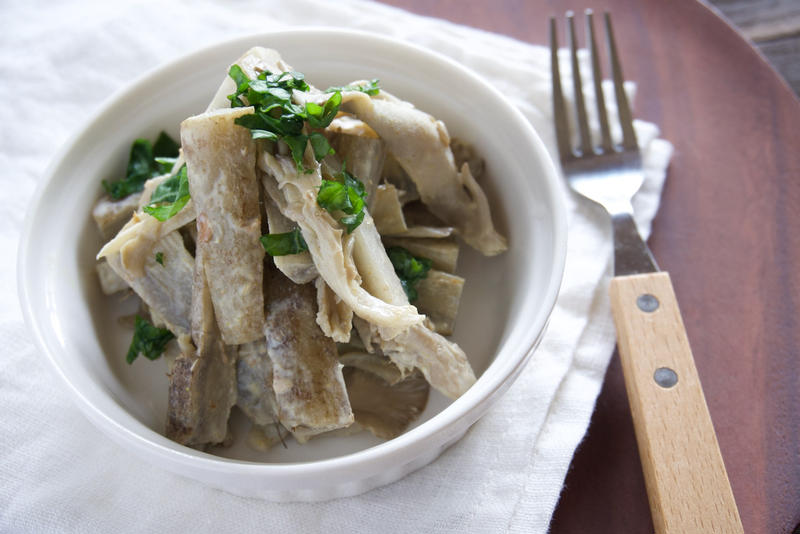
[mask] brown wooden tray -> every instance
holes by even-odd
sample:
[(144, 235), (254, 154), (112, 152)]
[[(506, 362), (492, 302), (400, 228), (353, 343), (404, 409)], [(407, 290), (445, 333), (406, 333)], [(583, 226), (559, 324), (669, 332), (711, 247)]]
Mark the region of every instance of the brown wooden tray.
[[(761, 56), (727, 24), (704, 6), (691, 0), (603, 0), (595, 4), (572, 1), (540, 1), (383, 0), (390, 4), (538, 44), (546, 44), (547, 16), (587, 8), (612, 11), (626, 76), (639, 84), (635, 116), (660, 124), (663, 136), (675, 144), (675, 151), (650, 244), (661, 266), (671, 274), (734, 493), (746, 532), (789, 533), (800, 520), (800, 235), (800, 102)], [(576, 453), (551, 529), (553, 533), (606, 533), (653, 532), (619, 360), (614, 355), (586, 437)]]

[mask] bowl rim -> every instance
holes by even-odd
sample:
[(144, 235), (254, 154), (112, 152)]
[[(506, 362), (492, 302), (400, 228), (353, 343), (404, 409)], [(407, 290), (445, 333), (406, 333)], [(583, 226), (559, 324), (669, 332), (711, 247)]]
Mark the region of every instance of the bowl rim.
[[(55, 154), (43, 174), (29, 205), (18, 247), (17, 274), (18, 295), (24, 319), (38, 347), (45, 355), (78, 400), (77, 405), (100, 429), (119, 442), (132, 444), (144, 454), (157, 456), (165, 460), (209, 472), (223, 472), (234, 475), (268, 476), (279, 478), (326, 474), (378, 462), (403, 450), (407, 463), (427, 450), (426, 439), (454, 428), (462, 419), (470, 419), (470, 426), (488, 407), (486, 402), (507, 388), (527, 363), (546, 330), (563, 278), (567, 247), (567, 220), (565, 203), (558, 186), (559, 177), (554, 163), (539, 135), (518, 109), (490, 84), (467, 67), (434, 50), (396, 38), (360, 30), (308, 26), (276, 31), (253, 33), (219, 41), (169, 60), (147, 71), (113, 93), (81, 124)], [(518, 357), (509, 359), (505, 367), (482, 382), (488, 371), (496, 366), (497, 360), (493, 361), (471, 389), (428, 421), (391, 440), (355, 452), (320, 460), (280, 463), (264, 463), (220, 457), (194, 450), (173, 442), (172, 447), (143, 435), (113, 418), (82, 391), (68, 375), (67, 370), (45, 339), (40, 322), (36, 317), (29, 289), (28, 260), (32, 246), (30, 237), (47, 191), (58, 169), (83, 138), (93, 131), (93, 126), (122, 99), (136, 92), (150, 81), (181, 65), (198, 61), (202, 57), (224, 48), (249, 47), (255, 42), (268, 42), (270, 38), (303, 35), (332, 39), (354, 39), (400, 50), (436, 62), (488, 90), (514, 119), (518, 128), (527, 133), (528, 143), (538, 154), (544, 165), (540, 179), (546, 182), (548, 194), (547, 203), (552, 212), (553, 238), (552, 275), (534, 318), (538, 320), (532, 336), (522, 339)], [(136, 421), (121, 405), (117, 407)], [(157, 433), (142, 424), (144, 428), (163, 438)]]

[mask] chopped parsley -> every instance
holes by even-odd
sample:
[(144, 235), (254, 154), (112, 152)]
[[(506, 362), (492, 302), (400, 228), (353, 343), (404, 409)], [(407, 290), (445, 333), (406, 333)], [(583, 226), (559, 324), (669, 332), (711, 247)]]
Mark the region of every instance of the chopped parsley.
[(132, 144), (125, 178), (114, 182), (103, 181), (102, 184), (107, 193), (116, 201), (129, 195), (143, 190), (144, 184), (150, 178), (170, 172), (178, 155), (179, 146), (169, 135), (162, 131), (154, 144), (146, 139), (137, 139)]
[(126, 358), (127, 363), (130, 364), (137, 358), (140, 353), (150, 360), (158, 359), (163, 353), (168, 342), (175, 337), (168, 329), (160, 328), (154, 326), (144, 319), (137, 315), (135, 318), (134, 333)]
[(319, 161), (326, 156), (335, 152), (326, 137), (320, 133), (314, 132), (308, 136), (308, 140), (311, 144), (315, 159)]
[(311, 127), (318, 128), (325, 128), (330, 124), (337, 114), (342, 102), (341, 92), (335, 91), (322, 106), (313, 102), (307, 102), (305, 108), (308, 122)]
[(433, 262), (429, 258), (416, 257), (403, 247), (390, 247), (386, 249), (389, 258), (401, 282), (401, 284), (410, 302), (416, 301), (418, 297), (416, 286), (422, 279), (426, 278)]
[(305, 125), (307, 121), (309, 128), (324, 128), (329, 125), (338, 112), (342, 100), (340, 91), (334, 92), (323, 105), (308, 101), (304, 106), (295, 104), (292, 100), (292, 91), (308, 92), (310, 88), (304, 79), (304, 74), (297, 72), (282, 72), (273, 74), (268, 71), (261, 72), (256, 79), (251, 80), (238, 65), (233, 64), (228, 73), (236, 84), (236, 92), (228, 96), (232, 107), (254, 106), (254, 113), (237, 118), (234, 122), (239, 125), (250, 129), (252, 138), (276, 141), (282, 140), (288, 145), (298, 170), (311, 171), (303, 169), (303, 157), (307, 146), (310, 141), (314, 156), (317, 161), (334, 152), (327, 139), (320, 132), (306, 133)]
[(338, 220), (346, 228), (348, 235), (362, 223), (365, 214), (364, 209), (366, 193), (364, 184), (345, 170), (343, 165), (341, 171), (334, 176), (334, 180), (327, 180), (323, 179), (317, 196), (317, 204), (333, 215), (340, 211), (343, 215)]
[(164, 257), (163, 252), (160, 252), (160, 251), (155, 254), (155, 261), (161, 265), (163, 266), (164, 264)]
[(373, 79), (364, 84), (352, 84), (345, 86), (340, 86), (330, 87), (324, 92), (332, 92), (359, 91), (367, 94), (371, 96), (377, 95), (380, 91), (379, 83), (379, 79)]
[(181, 211), (191, 197), (190, 196), (187, 172), (187, 168), (184, 164), (179, 171), (165, 180), (155, 188), (151, 197), (150, 202), (143, 210), (160, 221), (165, 221)]
[(260, 239), (263, 247), (270, 256), (281, 256), (297, 254), (308, 250), (308, 246), (304, 239), (300, 230), (297, 228), (289, 232), (284, 233), (263, 235)]
[(156, 159), (161, 158), (177, 158), (179, 153), (179, 144), (169, 136), (169, 135), (162, 131), (153, 145), (153, 154)]

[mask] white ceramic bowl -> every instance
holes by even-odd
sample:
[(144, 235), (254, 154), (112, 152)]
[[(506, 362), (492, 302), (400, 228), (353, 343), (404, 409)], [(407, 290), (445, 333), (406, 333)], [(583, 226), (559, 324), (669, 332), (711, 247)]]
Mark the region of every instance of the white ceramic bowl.
[[(411, 45), (365, 33), (331, 30), (298, 30), (247, 37), (202, 50), (151, 72), (108, 101), (52, 163), (30, 211), (19, 250), (19, 292), (25, 318), (38, 343), (73, 392), (79, 406), (95, 424), (123, 446), (163, 468), (237, 494), (277, 500), (317, 500), (352, 495), (394, 481), (433, 460), (464, 433), (514, 381), (540, 340), (560, 286), (566, 249), (566, 220), (554, 167), (540, 139), (523, 116), (486, 82), (447, 58)], [(102, 295), (94, 274), (94, 256), (102, 244), (89, 214), (103, 180), (123, 173), (130, 145), (137, 136), (153, 139), (162, 128), (177, 137), (180, 120), (204, 110), (232, 61), (255, 44), (273, 48), (317, 86), (341, 85), (356, 79), (380, 78), (382, 87), (446, 122), (451, 134), (474, 144), (485, 158), (489, 179), (484, 182), (499, 230), (509, 238), (510, 250), (496, 258), (485, 258), (463, 247), (458, 271), (467, 279), (454, 338), (468, 355), (480, 380), (454, 403), (434, 393), (419, 422), (403, 435), (386, 443), (368, 436), (326, 437), (260, 454), (248, 449), (241, 431), (233, 448), (209, 454), (181, 446), (162, 436), (168, 391), (164, 363), (140, 358), (130, 367), (123, 361), (131, 332), (118, 325), (117, 317), (131, 312), (133, 303)]]

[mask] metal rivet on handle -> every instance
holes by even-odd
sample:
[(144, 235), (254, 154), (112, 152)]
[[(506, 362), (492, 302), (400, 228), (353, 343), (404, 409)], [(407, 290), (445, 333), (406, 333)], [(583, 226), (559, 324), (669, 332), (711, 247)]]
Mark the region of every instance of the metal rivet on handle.
[(654, 296), (650, 294), (641, 294), (637, 299), (637, 305), (641, 311), (650, 313), (655, 311), (659, 307), (659, 303), (658, 299)]
[(673, 387), (678, 381), (678, 377), (675, 371), (669, 368), (665, 367), (657, 368), (654, 374), (654, 379), (657, 384), (662, 387), (666, 389)]

